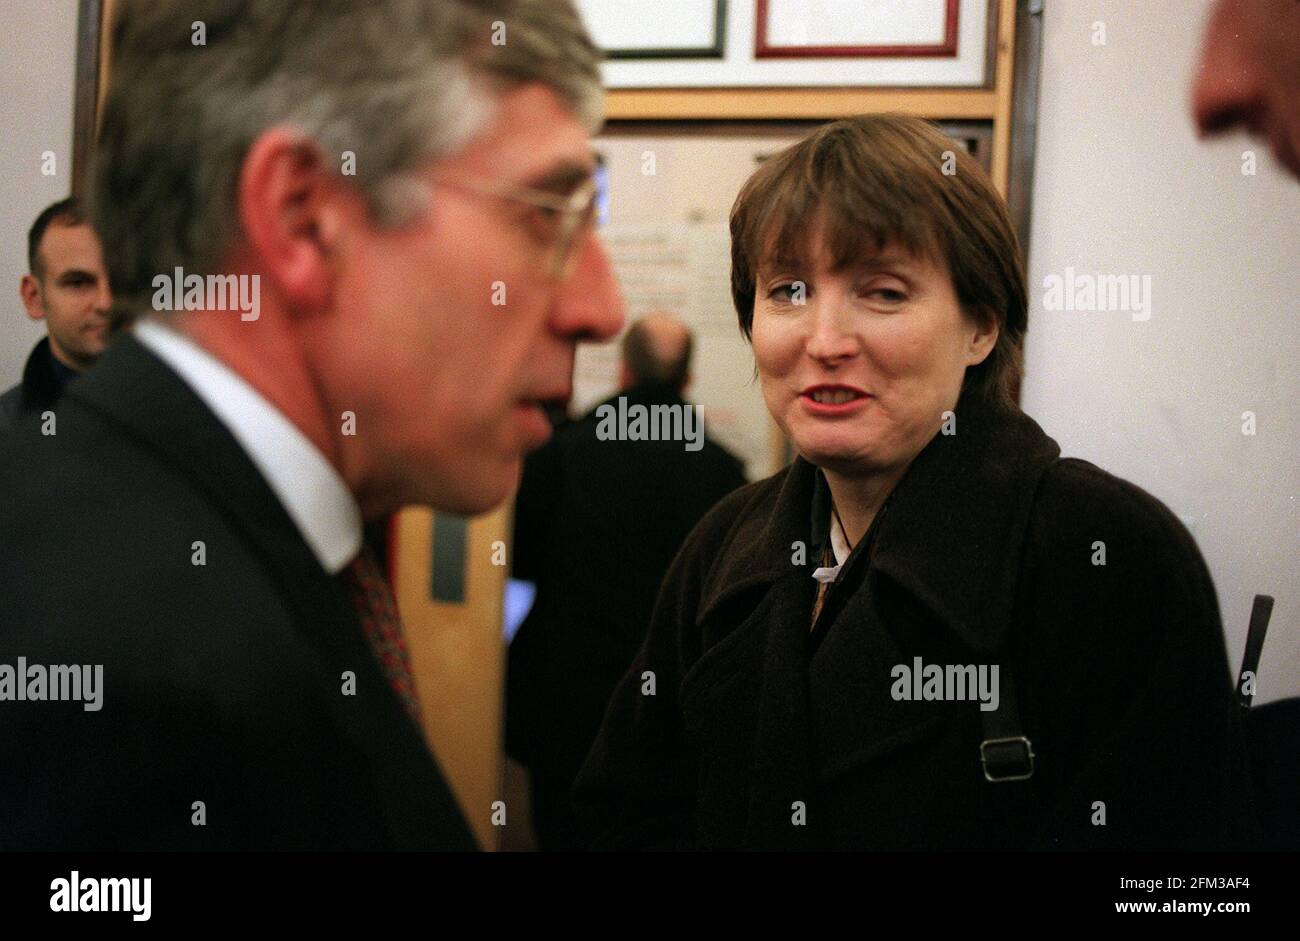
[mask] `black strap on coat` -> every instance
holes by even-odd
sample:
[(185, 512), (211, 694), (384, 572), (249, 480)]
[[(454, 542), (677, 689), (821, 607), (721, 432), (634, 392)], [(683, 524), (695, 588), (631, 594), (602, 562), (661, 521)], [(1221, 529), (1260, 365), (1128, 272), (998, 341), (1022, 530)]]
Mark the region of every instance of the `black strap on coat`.
[[(1001, 667), (1002, 684), (998, 710), (981, 711), (984, 738), (980, 747), (981, 761), (986, 779), (993, 783), (1023, 780), (1032, 777), (1034, 767), (1032, 742), (1023, 734), (1015, 699), (1015, 681), (1009, 661)], [(1251, 708), (1258, 666), (1274, 602), (1273, 596), (1255, 595), (1238, 686), (1238, 704), (1243, 713)], [(1248, 688), (1246, 681), (1247, 674), (1252, 680)]]
[(980, 746), (980, 755), (986, 781), (994, 783), (1026, 780), (1033, 776), (1034, 767), (1032, 743), (1023, 733), (1015, 696), (1015, 680), (1009, 661), (1001, 665), (1000, 673), (999, 708), (980, 712), (984, 738)]
[[(1245, 651), (1238, 683), (1238, 705), (1243, 712), (1251, 708), (1259, 662), (1275, 598), (1267, 595), (1256, 595), (1254, 598)], [(1248, 693), (1246, 681), (1247, 673), (1251, 679)]]

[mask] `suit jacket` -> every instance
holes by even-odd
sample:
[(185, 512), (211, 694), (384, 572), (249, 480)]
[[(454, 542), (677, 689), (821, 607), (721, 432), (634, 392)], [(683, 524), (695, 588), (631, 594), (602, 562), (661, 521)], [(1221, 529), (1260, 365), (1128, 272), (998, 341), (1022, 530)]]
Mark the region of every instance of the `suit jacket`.
[[(21, 423), (0, 445), (0, 591), (0, 664), (99, 664), (104, 668), (102, 709), (86, 712), (80, 703), (0, 701), (0, 849), (473, 849), (475, 844), (428, 748), (384, 679), (338, 581), (325, 572), (260, 474), (223, 425), (174, 373), (128, 335), (59, 402), (56, 435), (43, 436), (36, 421)], [(193, 565), (194, 542), (205, 543), (206, 565)], [(344, 695), (344, 672), (355, 673), (355, 695)]]
[(64, 389), (53, 369), (48, 336), (43, 338), (33, 349), (25, 363), (22, 380), (0, 395), (0, 432), (6, 431), (28, 414), (38, 414), (53, 407)]
[[(591, 745), (612, 691), (643, 641), (660, 583), (679, 546), (698, 521), (717, 501), (746, 482), (740, 461), (707, 437), (699, 451), (687, 451), (681, 441), (600, 441), (596, 435), (598, 422), (595, 409), (583, 418), (558, 428), (551, 441), (527, 459), (516, 504), (513, 576), (537, 583), (537, 597), (510, 648), (507, 696), (507, 745), (513, 755), (538, 773), (557, 775), (570, 783)], [(624, 392), (629, 405), (685, 405), (678, 393), (662, 385), (644, 384)], [(601, 404), (617, 405), (618, 395)]]
[[(578, 805), (603, 831), (601, 845), (625, 847), (932, 849), (1160, 849), (1252, 847), (1259, 838), (1214, 589), (1196, 545), (1179, 521), (1152, 496), (1082, 460), (1060, 459), (1057, 444), (1019, 411), (962, 404), (957, 408), (957, 435), (935, 435), (896, 486), (866, 556), (849, 560), (829, 595), (815, 634), (809, 631), (816, 584), (791, 548), (808, 540), (816, 469), (804, 461), (726, 498), (695, 529), (665, 580), (645, 646), (619, 687), (576, 787)], [(916, 656), (925, 664), (1010, 664), (1022, 726), (1036, 753), (1035, 773), (1026, 781), (989, 783), (981, 767), (982, 717), (978, 702), (895, 700), (896, 665), (914, 665)], [(643, 671), (656, 675), (655, 695), (643, 695)]]

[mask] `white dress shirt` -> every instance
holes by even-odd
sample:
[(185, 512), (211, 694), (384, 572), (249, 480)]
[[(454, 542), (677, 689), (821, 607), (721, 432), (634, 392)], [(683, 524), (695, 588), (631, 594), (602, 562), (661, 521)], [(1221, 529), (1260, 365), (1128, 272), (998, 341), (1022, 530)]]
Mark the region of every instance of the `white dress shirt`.
[(134, 326), (135, 337), (180, 377), (230, 431), (274, 492), (324, 569), (333, 576), (342, 570), (360, 551), (362, 540), (362, 520), (358, 504), (335, 468), (293, 423), (237, 373), (183, 334), (156, 319), (143, 319)]
[(838, 576), (840, 570), (851, 553), (851, 548), (837, 518), (832, 510), (828, 523), (831, 547), (835, 562), (835, 566), (824, 566), (818, 567), (812, 572), (812, 577), (820, 583), (829, 583), (834, 581)]

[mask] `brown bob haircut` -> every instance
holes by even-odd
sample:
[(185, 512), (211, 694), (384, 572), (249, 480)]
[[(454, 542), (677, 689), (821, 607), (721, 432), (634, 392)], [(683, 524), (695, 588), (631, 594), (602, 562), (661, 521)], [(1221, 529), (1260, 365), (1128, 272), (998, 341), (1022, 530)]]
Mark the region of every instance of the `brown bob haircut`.
[(772, 259), (807, 261), (807, 243), (816, 215), (823, 213), (825, 248), (836, 269), (847, 267), (892, 244), (947, 269), (960, 305), (969, 318), (992, 318), (1000, 330), (994, 347), (982, 363), (967, 368), (961, 398), (1013, 404), (1021, 378), (1023, 342), (1027, 324), (1027, 290), (1019, 245), (1004, 202), (973, 158), (929, 122), (901, 114), (862, 115), (830, 123), (763, 163), (742, 188), (730, 215), (732, 263), (731, 290), (742, 333), (751, 340), (758, 271)]

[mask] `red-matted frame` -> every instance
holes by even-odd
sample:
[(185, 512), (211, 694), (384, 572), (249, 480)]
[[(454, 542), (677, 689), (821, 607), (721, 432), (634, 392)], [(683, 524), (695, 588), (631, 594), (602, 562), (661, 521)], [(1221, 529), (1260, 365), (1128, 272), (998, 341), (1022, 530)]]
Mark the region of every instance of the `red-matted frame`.
[(755, 58), (850, 57), (955, 57), (957, 53), (957, 37), (959, 0), (946, 0), (945, 15), (945, 34), (942, 43), (930, 45), (816, 46), (773, 46), (768, 44), (766, 31), (769, 0), (757, 0), (756, 19)]

